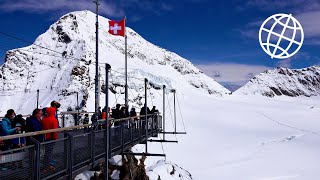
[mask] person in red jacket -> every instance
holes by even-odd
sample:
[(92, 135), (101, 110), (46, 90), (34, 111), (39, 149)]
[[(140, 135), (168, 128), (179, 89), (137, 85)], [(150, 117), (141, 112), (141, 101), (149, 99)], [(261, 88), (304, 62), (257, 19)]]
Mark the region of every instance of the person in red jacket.
[[(58, 129), (58, 121), (56, 118), (55, 114), (57, 109), (54, 107), (47, 107), (46, 110), (47, 116), (44, 117), (41, 122), (42, 128), (42, 130)], [(52, 155), (55, 143), (53, 142), (52, 142), (45, 145), (45, 149), (44, 164), (49, 170), (54, 171), (55, 168), (49, 163), (54, 160), (52, 160)], [(53, 132), (51, 133), (46, 133), (44, 139), (45, 137), (45, 141), (50, 141), (59, 139), (58, 138), (58, 132)]]

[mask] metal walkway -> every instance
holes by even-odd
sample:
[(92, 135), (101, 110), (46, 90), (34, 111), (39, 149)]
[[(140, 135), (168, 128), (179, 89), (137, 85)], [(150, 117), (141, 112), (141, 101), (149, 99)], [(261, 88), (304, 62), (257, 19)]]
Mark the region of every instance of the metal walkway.
[[(99, 163), (104, 161), (106, 147), (105, 144), (106, 130), (100, 125), (91, 126), (87, 127), (79, 127), (69, 130), (60, 131), (58, 140), (40, 143), (32, 138), (34, 144), (18, 149), (0, 152), (0, 168), (7, 169), (0, 171), (0, 180), (35, 179), (72, 179), (78, 174), (93, 167)], [(117, 155), (124, 153), (131, 149), (132, 146), (139, 144), (145, 144), (150, 137), (157, 137), (162, 130), (162, 117), (157, 115), (148, 119), (148, 127), (145, 126), (145, 120), (139, 120), (134, 122), (128, 123), (128, 121), (121, 121), (120, 125), (109, 128), (110, 146), (109, 150), (111, 157)]]

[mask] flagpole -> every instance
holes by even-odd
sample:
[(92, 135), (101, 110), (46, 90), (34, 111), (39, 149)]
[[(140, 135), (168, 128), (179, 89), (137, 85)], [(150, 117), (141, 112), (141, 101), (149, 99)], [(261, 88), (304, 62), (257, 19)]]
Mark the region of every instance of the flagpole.
[(127, 42), (126, 27), (126, 16), (124, 19), (125, 36), (125, 104), (128, 108), (128, 86), (127, 79), (128, 81), (127, 76)]
[(98, 49), (99, 44), (98, 33), (99, 24), (98, 19), (99, 5), (99, 0), (95, 0), (94, 2), (96, 5), (96, 66), (95, 83), (95, 118), (96, 122), (98, 120), (98, 116), (99, 100), (100, 91), (99, 84), (99, 69), (98, 64), (99, 66), (99, 61), (98, 56), (99, 58)]

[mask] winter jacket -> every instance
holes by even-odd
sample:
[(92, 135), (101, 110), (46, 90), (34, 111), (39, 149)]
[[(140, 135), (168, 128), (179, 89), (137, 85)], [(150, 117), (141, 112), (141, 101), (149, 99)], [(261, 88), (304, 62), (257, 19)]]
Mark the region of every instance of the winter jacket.
[(111, 117), (115, 119), (120, 119), (120, 109), (118, 108), (114, 109), (112, 109), (112, 116)]
[(5, 136), (14, 134), (16, 131), (16, 129), (14, 128), (12, 128), (11, 121), (7, 118), (3, 118), (1, 122), (0, 120), (0, 136)]
[[(44, 117), (41, 122), (42, 128), (42, 130), (57, 129), (58, 127), (58, 121), (55, 116), (56, 110), (56, 108), (54, 107), (48, 107), (47, 109), (46, 107), (47, 116)], [(49, 133), (45, 134), (45, 139), (46, 141), (50, 140), (54, 140), (58, 139), (58, 132), (52, 132), (54, 133)]]
[[(33, 116), (32, 116), (26, 119), (26, 132), (33, 132), (40, 131), (42, 130), (42, 126), (40, 121), (36, 118)], [(44, 139), (43, 135), (35, 135), (37, 136), (33, 136), (37, 141), (42, 142), (43, 142)]]
[(25, 119), (21, 116), (23, 115), (17, 115), (14, 119), (12, 123), (12, 128), (16, 127), (20, 127), (21, 129), (21, 131), (25, 131), (25, 127), (26, 123)]

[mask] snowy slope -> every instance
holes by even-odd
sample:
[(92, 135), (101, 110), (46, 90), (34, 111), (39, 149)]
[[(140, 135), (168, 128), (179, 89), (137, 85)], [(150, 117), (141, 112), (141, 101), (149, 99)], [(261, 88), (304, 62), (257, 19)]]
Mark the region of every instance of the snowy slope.
[[(222, 97), (213, 97), (195, 92), (187, 92), (183, 95), (178, 95), (188, 135), (177, 135), (178, 144), (167, 143), (163, 143), (163, 147), (164, 151), (167, 155), (167, 159), (177, 164), (185, 169), (192, 174), (192, 179), (207, 180), (213, 179), (228, 180), (240, 179), (249, 180), (301, 180), (318, 179), (320, 175), (318, 170), (320, 158), (319, 154), (320, 150), (320, 101), (320, 97), (279, 97), (271, 98), (259, 96), (243, 96), (237, 95)], [(162, 153), (162, 148), (161, 144), (155, 143), (149, 143), (148, 151), (154, 153)], [(160, 158), (147, 158), (146, 166), (151, 166), (156, 163)], [(172, 130), (171, 119), (170, 114), (168, 109), (166, 117), (168, 122), (167, 127), (168, 131)], [(178, 110), (178, 131), (184, 131), (183, 125)], [(175, 136), (166, 135), (166, 140), (176, 140)], [(139, 151), (143, 146), (139, 145), (135, 147)], [(196, 99), (190, 102), (189, 99)]]
[[(89, 11), (79, 11), (70, 13), (62, 17), (55, 23), (43, 34), (36, 39), (33, 45), (26, 47), (12, 50), (7, 52), (5, 64), (1, 66), (0, 78), (1, 78), (0, 88), (1, 92), (0, 101), (0, 113), (2, 114), (9, 108), (13, 108), (19, 113), (25, 114), (31, 112), (36, 106), (36, 90), (40, 88), (40, 106), (47, 106), (54, 99), (61, 101), (63, 106), (61, 110), (66, 110), (68, 107), (75, 108), (76, 104), (76, 92), (79, 92), (80, 101), (83, 109), (92, 111), (94, 103), (95, 46), (95, 14)], [(141, 106), (141, 102), (133, 102), (135, 99), (140, 99), (143, 88), (143, 78), (147, 78), (154, 84), (161, 85), (165, 85), (169, 88), (175, 88), (179, 90), (188, 89), (193, 89), (207, 93), (221, 96), (230, 92), (213, 80), (205, 75), (188, 61), (174, 53), (156, 46), (150, 43), (144, 39), (132, 29), (127, 28), (128, 44), (128, 59), (129, 75), (136, 78), (129, 78), (130, 95), (131, 105)], [(113, 36), (108, 33), (108, 19), (100, 16), (99, 23), (100, 28), (99, 45), (99, 63), (105, 63), (109, 63), (116, 72), (112, 72), (110, 87), (113, 91), (118, 93), (123, 92), (124, 78), (123, 74), (124, 70), (124, 37)], [(123, 104), (123, 94), (117, 95), (111, 97), (110, 102), (118, 101)], [(104, 64), (100, 66), (102, 90), (104, 87)], [(104, 96), (101, 96), (101, 105), (104, 105)]]
[(257, 95), (261, 95), (270, 97), (279, 96), (289, 96), (293, 97), (300, 96), (316, 96), (320, 94), (320, 66), (314, 66), (309, 68), (299, 69), (278, 68), (271, 70), (259, 74), (253, 78), (249, 82), (234, 93), (234, 94)]

